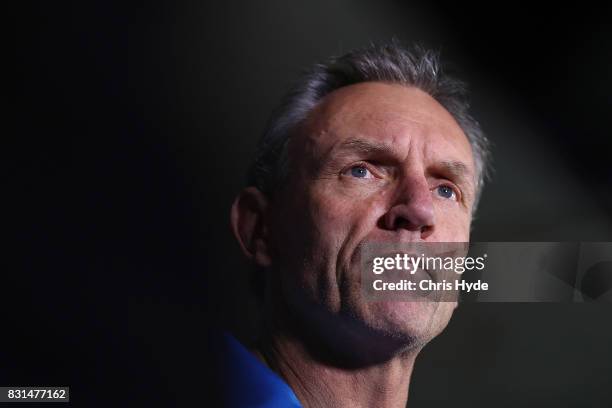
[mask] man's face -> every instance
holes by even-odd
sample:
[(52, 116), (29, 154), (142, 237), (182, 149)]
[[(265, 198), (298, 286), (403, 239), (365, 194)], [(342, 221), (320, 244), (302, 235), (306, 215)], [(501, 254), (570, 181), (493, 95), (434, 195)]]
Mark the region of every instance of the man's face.
[(454, 118), (433, 98), (420, 90), (395, 84), (369, 82), (344, 87), (326, 96), (309, 115), (305, 123), (289, 143), (290, 173), (286, 183), (272, 199), (271, 247), (273, 278), (277, 281), (279, 294), (303, 323), (319, 333), (338, 337), (339, 330), (348, 337), (343, 340), (356, 341), (392, 338), (402, 344), (423, 345), (447, 325), (455, 303), (399, 302), (368, 302), (361, 293), (360, 252), (366, 243), (465, 242), (469, 240), (471, 212), (475, 194), (475, 169), (470, 144)]

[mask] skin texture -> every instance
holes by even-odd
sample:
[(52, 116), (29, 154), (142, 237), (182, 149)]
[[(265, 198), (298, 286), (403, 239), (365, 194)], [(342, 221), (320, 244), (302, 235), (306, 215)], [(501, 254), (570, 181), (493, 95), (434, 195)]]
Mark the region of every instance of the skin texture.
[(232, 209), (232, 227), (244, 253), (266, 272), (266, 327), (257, 351), (263, 360), (285, 379), (305, 406), (406, 406), (410, 378), (416, 356), (425, 344), (445, 328), (457, 304), (450, 302), (431, 302), (365, 301), (360, 288), (360, 255), (366, 243), (468, 242), (475, 189), (475, 170), (471, 148), (466, 136), (451, 115), (429, 95), (415, 88), (394, 84), (367, 82), (341, 88), (326, 96), (311, 113), (289, 141), (289, 173), (283, 186), (268, 197), (251, 186), (238, 195)]

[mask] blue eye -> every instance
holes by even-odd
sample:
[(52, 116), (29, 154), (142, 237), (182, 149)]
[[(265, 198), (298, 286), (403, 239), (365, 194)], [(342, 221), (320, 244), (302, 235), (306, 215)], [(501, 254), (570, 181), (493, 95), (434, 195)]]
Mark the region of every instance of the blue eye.
[(453, 189), (450, 187), (446, 185), (442, 185), (438, 187), (437, 186), (437, 191), (438, 195), (444, 198), (451, 199), (455, 198), (455, 193)]
[(369, 171), (363, 166), (353, 166), (350, 171), (352, 176), (358, 178), (364, 178), (368, 177), (369, 173)]

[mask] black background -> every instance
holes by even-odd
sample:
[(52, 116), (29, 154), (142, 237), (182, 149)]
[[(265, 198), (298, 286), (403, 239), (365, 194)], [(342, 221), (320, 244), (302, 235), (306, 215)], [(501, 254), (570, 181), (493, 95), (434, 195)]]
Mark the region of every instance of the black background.
[[(496, 175), (484, 195), (472, 238), (477, 241), (612, 241), (611, 109), (612, 105), (612, 13), (594, 3), (541, 9), (501, 2), (484, 6), (412, 4), (388, 1), (316, 1), (302, 2), (266, 1), (210, 3), (204, 2), (33, 2), (7, 12), (14, 25), (16, 76), (6, 78), (16, 92), (9, 100), (7, 146), (3, 151), (8, 174), (3, 196), (9, 236), (1, 287), (2, 327), (0, 361), (0, 385), (70, 385), (73, 406), (183, 406), (208, 400), (207, 327), (224, 326), (246, 340), (254, 331), (252, 304), (246, 300), (246, 268), (228, 229), (229, 205), (244, 181), (243, 175), (265, 121), (282, 94), (305, 66), (373, 41), (385, 41), (394, 36), (406, 42), (418, 41), (441, 50), (471, 85), (474, 113), (494, 143)], [(410, 395), (410, 406), (607, 406), (611, 405), (612, 332), (610, 304), (476, 304), (460, 307), (445, 333), (427, 347), (417, 362)]]

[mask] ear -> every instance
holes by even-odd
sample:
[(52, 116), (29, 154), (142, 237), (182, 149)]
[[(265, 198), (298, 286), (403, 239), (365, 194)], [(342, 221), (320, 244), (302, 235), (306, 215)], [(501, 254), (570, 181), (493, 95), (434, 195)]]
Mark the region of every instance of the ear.
[(255, 187), (247, 187), (236, 197), (232, 205), (231, 212), (231, 226), (234, 234), (243, 252), (249, 259), (254, 261), (258, 266), (267, 267), (271, 265), (271, 259), (269, 255), (269, 250), (267, 221), (268, 198), (260, 190)]

